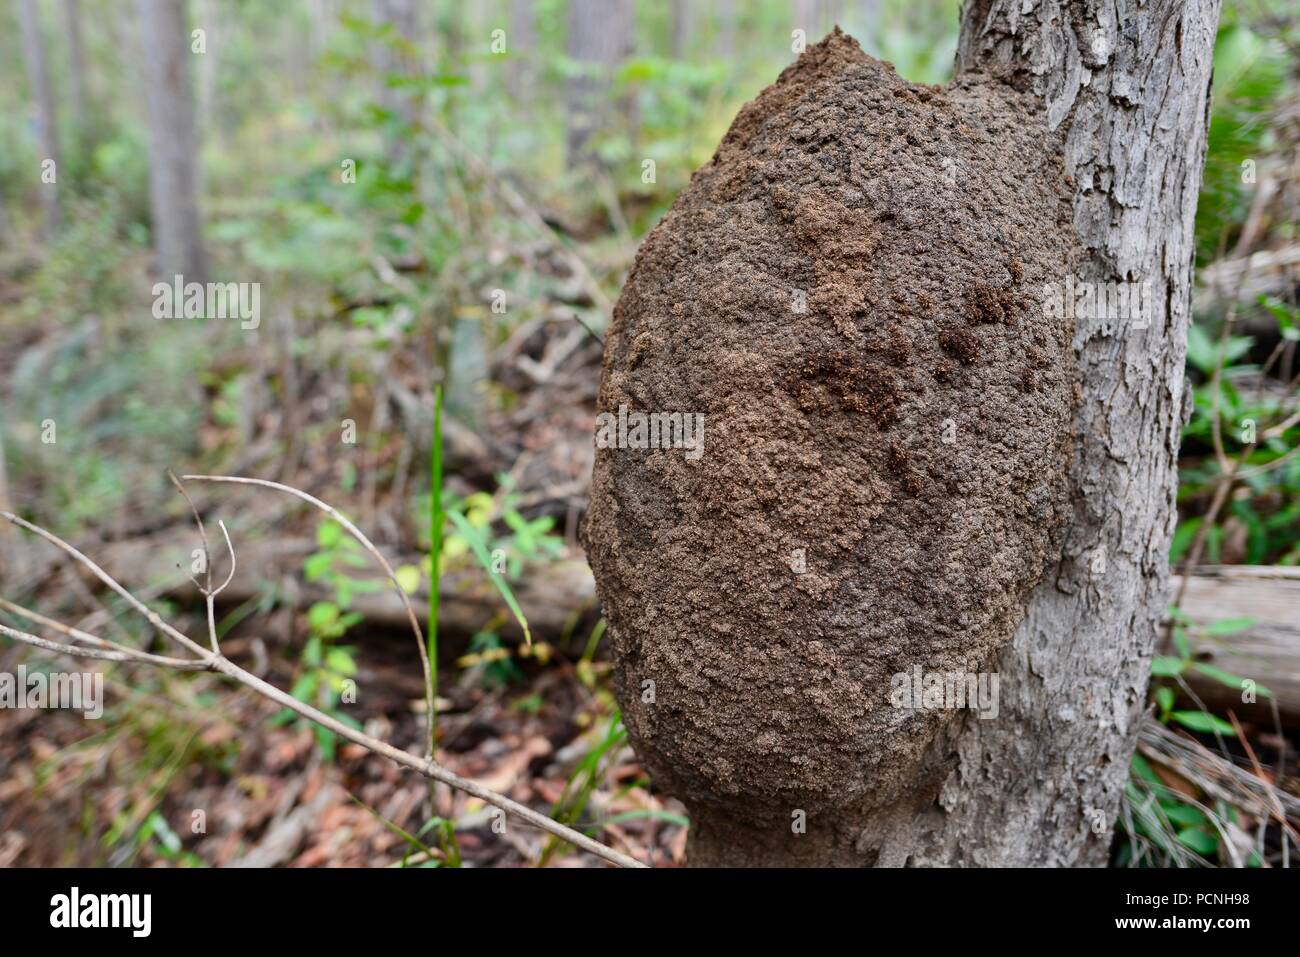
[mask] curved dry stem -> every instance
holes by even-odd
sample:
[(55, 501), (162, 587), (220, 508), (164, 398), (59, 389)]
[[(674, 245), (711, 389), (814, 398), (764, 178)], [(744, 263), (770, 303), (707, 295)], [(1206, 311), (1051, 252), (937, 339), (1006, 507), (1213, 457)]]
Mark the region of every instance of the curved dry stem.
[(206, 594), (211, 591), (211, 558), (210, 549), (205, 527), (197, 507), (182, 484), (169, 468), (166, 473), (169, 479), (188, 504), (199, 532), (201, 539), (204, 558), (204, 569), (206, 585), (202, 584), (193, 574), (187, 570), (187, 575), (196, 587)]
[(296, 497), (314, 506), (339, 523), (377, 561), (392, 583), (404, 605), (415, 637), (423, 671), (427, 714), (427, 739), (428, 757), (432, 759), (434, 752), (433, 730), (436, 717), (436, 702), (433, 687), (431, 664), (421, 628), (413, 606), (391, 566), (378, 549), (350, 520), (335, 508), (308, 493), (284, 484), (268, 480), (230, 476), (200, 475), (183, 475), (184, 480), (259, 486), (273, 489)]
[[(470, 794), (608, 862), (627, 868), (645, 868), (644, 864), (507, 797), (443, 768), (431, 756), (422, 758), (349, 726), (238, 666), (215, 650), (209, 652), (159, 617), (85, 555), (55, 535), (6, 511), (0, 511), (0, 517), (40, 536), (82, 563), (147, 619), (151, 625), (196, 654), (199, 660), (173, 659), (124, 648), (85, 647), (58, 643), (0, 624), (0, 634), (49, 652), (90, 659), (149, 664), (183, 670), (213, 670), (244, 685), (253, 691), (348, 740), (429, 778)], [(329, 506), (293, 488), (261, 480), (198, 476), (185, 476), (197, 480), (224, 481), (274, 487), (305, 499), (333, 516), (373, 553), (406, 598), (385, 559), (355, 526)], [(65, 626), (57, 626), (64, 634), (81, 635), (97, 644), (107, 641)], [(418, 621), (413, 621), (424, 661), (428, 665)], [(19, 614), (29, 614), (14, 604)], [(405, 602), (414, 620), (409, 601)]]
[(248, 687), (257, 693), (348, 740), (427, 777), (463, 791), (505, 811), (577, 847), (620, 867), (645, 868), (644, 864), (596, 841), (520, 803), (449, 771), (430, 759), (419, 757), (350, 727), (298, 699), (245, 670), (219, 654), (207, 654), (202, 661), (174, 661), (140, 652), (127, 652), (57, 643), (0, 624), (0, 634), (46, 651), (82, 658), (123, 662), (156, 664), (167, 667), (216, 671)]
[(213, 597), (217, 596), (227, 588), (233, 579), (237, 565), (237, 561), (235, 551), (227, 529), (223, 521), (219, 519), (218, 524), (228, 548), (231, 564), (230, 570), (226, 579), (221, 585), (214, 589), (212, 593)]

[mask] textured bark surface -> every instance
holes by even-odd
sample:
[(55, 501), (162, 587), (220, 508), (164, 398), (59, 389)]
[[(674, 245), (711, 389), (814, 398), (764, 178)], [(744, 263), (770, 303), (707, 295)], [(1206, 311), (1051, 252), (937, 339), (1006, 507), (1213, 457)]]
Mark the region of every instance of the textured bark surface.
[(1057, 570), (1036, 590), (1023, 623), (1000, 661), (1002, 708), (996, 721), (964, 720), (932, 754), (939, 789), (870, 822), (879, 865), (1103, 865), (1143, 709), (1151, 656), (1168, 594), (1167, 548), (1175, 520), (1176, 458), (1185, 401), (1184, 358), (1190, 315), (1194, 217), (1204, 157), (1212, 63), (1220, 0), (1121, 0), (1111, 3), (1004, 0), (976, 0), (964, 9), (957, 70), (990, 72), (1045, 97), (1050, 125), (1065, 132), (1066, 166), (1075, 179), (1074, 224), (1089, 256), (1081, 276), (1092, 281), (1150, 281), (1152, 310), (1148, 329), (1106, 319), (1077, 318), (1075, 345), (1084, 389), (1076, 426), (1075, 517)]

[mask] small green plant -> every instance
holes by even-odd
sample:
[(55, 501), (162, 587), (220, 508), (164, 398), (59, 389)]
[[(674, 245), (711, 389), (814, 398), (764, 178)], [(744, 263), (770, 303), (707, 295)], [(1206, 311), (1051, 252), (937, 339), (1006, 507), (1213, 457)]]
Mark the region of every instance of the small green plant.
[[(1125, 804), (1118, 830), (1130, 838), (1117, 849), (1115, 866), (1214, 866), (1227, 824), (1237, 824), (1237, 810), (1217, 798), (1210, 807), (1169, 786), (1141, 754), (1133, 754), (1129, 778), (1125, 786)], [(1253, 626), (1254, 621), (1246, 618), (1226, 619), (1198, 628), (1178, 607), (1171, 609), (1173, 655), (1157, 655), (1152, 662), (1152, 694), (1158, 720), (1201, 734), (1228, 735), (1235, 735), (1233, 724), (1205, 710), (1177, 709), (1176, 685), (1186, 687), (1185, 676), (1193, 671), (1242, 693), (1251, 690), (1258, 696), (1271, 697), (1271, 692), (1252, 681), (1196, 660), (1196, 647)], [(1248, 866), (1260, 866), (1258, 856), (1251, 853)]]
[[(1231, 323), (1225, 323), (1217, 342), (1199, 324), (1190, 327), (1187, 358), (1194, 399), (1193, 416), (1184, 429), (1180, 469), (1179, 501), (1183, 514), (1171, 546), (1171, 562), (1241, 560), (1249, 564), (1300, 564), (1300, 417), (1296, 415), (1294, 388), (1265, 388), (1268, 377), (1300, 338), (1300, 311), (1275, 299), (1261, 298), (1258, 305), (1276, 320), (1280, 340), (1263, 366), (1245, 362), (1255, 345), (1255, 339), (1231, 334)], [(1235, 540), (1234, 557), (1225, 556), (1228, 543)]]
[[(455, 530), (443, 535), (439, 521), (436, 575), (433, 551), (422, 563), (421, 573), (440, 580), (446, 571), (472, 558), (494, 585), (525, 636), (526, 645), (532, 643), (531, 629), (509, 583), (521, 577), (526, 564), (555, 558), (564, 551), (563, 539), (553, 533), (554, 520), (550, 515), (528, 520), (516, 509), (517, 497), (510, 492), (508, 481), (503, 477), (496, 496), (485, 492), (476, 492), (461, 498), (442, 488), (434, 504)], [(416, 508), (423, 511), (423, 502), (416, 502)], [(509, 531), (498, 531), (502, 524)]]
[[(603, 733), (595, 732), (592, 745), (570, 776), (561, 797), (552, 807), (550, 815), (553, 819), (572, 826), (576, 825), (586, 813), (592, 795), (604, 778), (608, 762), (614, 759), (628, 738), (617, 708), (614, 713), (608, 720)], [(559, 841), (550, 839), (542, 851), (539, 866), (544, 867), (561, 845)]]
[[(338, 644), (350, 629), (362, 620), (361, 614), (349, 610), (356, 593), (384, 590), (387, 584), (373, 580), (353, 578), (348, 569), (366, 567), (367, 561), (360, 546), (345, 534), (337, 522), (326, 519), (317, 528), (317, 551), (305, 561), (305, 575), (309, 581), (329, 584), (334, 590), (334, 600), (317, 601), (309, 609), (307, 615), (309, 634), (300, 658), (301, 670), (291, 690), (293, 697), (316, 707), (347, 725), (361, 730), (360, 722), (343, 711), (341, 705), (355, 702), (355, 677), (357, 670), (353, 648)], [(290, 723), (312, 727), (322, 758), (333, 762), (337, 749), (337, 734), (314, 723), (307, 722), (287, 708), (275, 715), (273, 723), (278, 725)]]
[(1172, 622), (1172, 638), (1176, 655), (1157, 655), (1152, 662), (1153, 689), (1158, 718), (1165, 724), (1172, 722), (1198, 733), (1234, 734), (1234, 730), (1229, 722), (1203, 711), (1174, 710), (1176, 692), (1170, 682), (1181, 683), (1183, 674), (1193, 671), (1240, 692), (1252, 691), (1258, 696), (1271, 697), (1271, 692), (1249, 679), (1234, 675), (1207, 663), (1196, 661), (1192, 640), (1206, 642), (1250, 628), (1255, 622), (1248, 618), (1224, 619), (1202, 627), (1195, 626), (1180, 609), (1175, 608), (1170, 611)]

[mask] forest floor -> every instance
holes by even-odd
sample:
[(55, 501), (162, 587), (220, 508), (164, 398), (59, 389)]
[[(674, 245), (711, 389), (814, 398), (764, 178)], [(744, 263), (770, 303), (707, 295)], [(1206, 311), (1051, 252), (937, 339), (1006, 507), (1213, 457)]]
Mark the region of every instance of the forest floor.
[[(94, 866), (113, 865), (402, 866), (428, 860), (417, 843), (442, 856), (434, 835), (420, 832), (429, 797), (424, 780), (357, 746), (343, 743), (333, 761), (324, 760), (310, 729), (272, 723), (276, 707), (246, 691), (213, 681), (187, 690), (178, 682), (145, 693), (109, 688), (110, 699), (130, 693), (130, 704), (110, 711), (98, 727), (69, 711), (7, 711), (0, 748), (0, 866)], [(520, 684), (492, 689), (463, 681), (446, 688), (440, 703), (440, 761), (451, 771), (544, 812), (578, 808), (583, 822), (601, 822), (601, 840), (656, 867), (682, 863), (685, 847), (682, 806), (636, 785), (645, 778), (628, 746), (620, 742), (588, 783), (581, 766), (591, 749), (590, 737), (605, 732), (592, 721), (594, 696), (569, 665), (554, 662), (527, 674)], [(456, 822), (456, 843), (465, 866), (520, 866), (546, 859), (551, 866), (603, 866), (567, 846), (549, 847), (548, 836), (510, 818), (503, 827), (491, 807), (457, 792), (437, 794), (441, 815)], [(423, 734), (417, 682), (380, 680), (364, 685), (381, 689), (353, 712), (370, 733), (416, 751)], [(406, 667), (406, 647), (385, 637), (366, 649), (364, 669), (395, 674)], [(274, 681), (292, 679), (281, 658), (268, 676)]]

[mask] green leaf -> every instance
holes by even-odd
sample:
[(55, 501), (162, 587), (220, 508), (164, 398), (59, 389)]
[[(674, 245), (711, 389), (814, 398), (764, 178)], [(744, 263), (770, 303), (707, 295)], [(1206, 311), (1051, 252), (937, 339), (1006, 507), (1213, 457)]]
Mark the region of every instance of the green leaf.
[(605, 825), (616, 825), (630, 820), (645, 819), (659, 820), (685, 828), (689, 827), (690, 822), (688, 817), (660, 810), (646, 809), (638, 809), (617, 814), (605, 820)]
[[(1197, 662), (1192, 665), (1193, 669), (1210, 678), (1238, 691), (1244, 690), (1245, 684), (1249, 679), (1229, 673), (1206, 663)], [(1272, 697), (1272, 693), (1262, 686), (1256, 684), (1254, 689), (1257, 694), (1266, 697)]]
[(1217, 365), (1217, 351), (1213, 342), (1203, 328), (1198, 324), (1193, 324), (1189, 329), (1189, 337), (1187, 355), (1187, 360), (1194, 368), (1207, 375), (1212, 374)]
[(1152, 662), (1152, 676), (1159, 678), (1174, 678), (1181, 674), (1186, 665), (1185, 661), (1179, 658), (1171, 656), (1156, 656)]
[(448, 510), (446, 514), (469, 544), (478, 561), (501, 594), (507, 605), (520, 625), (527, 644), (531, 645), (531, 633), (526, 620), (507, 582), (493, 568), (493, 562), (479, 530), (474, 527), (465, 517), (455, 510)]
[(341, 526), (332, 520), (323, 520), (319, 525), (317, 531), (317, 543), (320, 548), (331, 549), (338, 545), (343, 535), (343, 530)]
[(334, 626), (339, 618), (340, 609), (335, 603), (322, 601), (312, 604), (307, 614), (308, 624), (314, 631), (323, 632)]
[(400, 587), (409, 595), (413, 595), (418, 591), (421, 581), (421, 571), (416, 565), (405, 564), (398, 567), (395, 571), (395, 576)]
[(323, 644), (320, 635), (312, 635), (305, 643), (302, 657), (304, 662), (312, 667), (318, 667), (322, 661), (323, 653)]
[(333, 648), (326, 654), (325, 661), (326, 666), (339, 675), (352, 676), (357, 673), (357, 666), (351, 654), (343, 648)]
[(317, 581), (329, 572), (332, 566), (333, 556), (328, 553), (317, 553), (308, 557), (304, 564), (304, 573), (307, 580), (312, 582)]
[(370, 807), (354, 795), (348, 792), (348, 797), (355, 803), (364, 809), (376, 820), (391, 832), (402, 839), (416, 850), (423, 851), (431, 858), (436, 856), (434, 851), (414, 836)]
[(1208, 625), (1204, 629), (1204, 633), (1209, 636), (1222, 636), (1237, 633), (1253, 627), (1256, 623), (1255, 619), (1246, 617), (1219, 620)]
[(1172, 708), (1175, 701), (1175, 694), (1172, 688), (1165, 686), (1161, 686), (1156, 689), (1155, 694), (1156, 702), (1161, 714), (1161, 720), (1167, 720), (1167, 717)]
[(300, 701), (311, 703), (318, 686), (318, 675), (313, 671), (305, 674), (295, 683), (290, 692), (291, 696)]
[(1261, 305), (1274, 316), (1278, 323), (1279, 330), (1283, 338), (1290, 341), (1300, 340), (1300, 310), (1293, 310), (1280, 300), (1265, 296), (1260, 296), (1258, 300)]
[(1201, 733), (1211, 733), (1216, 732), (1230, 734), (1235, 734), (1232, 725), (1222, 719), (1206, 712), (1181, 710), (1171, 712), (1170, 717), (1190, 730)]
[(1193, 541), (1204, 518), (1196, 517), (1180, 523), (1173, 537), (1170, 549), (1170, 563), (1175, 564), (1180, 560)]
[(1180, 827), (1196, 827), (1209, 825), (1208, 817), (1199, 809), (1181, 801), (1161, 801), (1166, 817), (1171, 823)]
[(337, 737), (336, 733), (320, 725), (313, 725), (314, 730), (320, 752), (324, 761), (331, 763), (335, 760), (337, 746)]
[(1177, 835), (1179, 842), (1201, 856), (1210, 857), (1216, 853), (1218, 845), (1217, 839), (1203, 830), (1189, 827), (1179, 831)]

